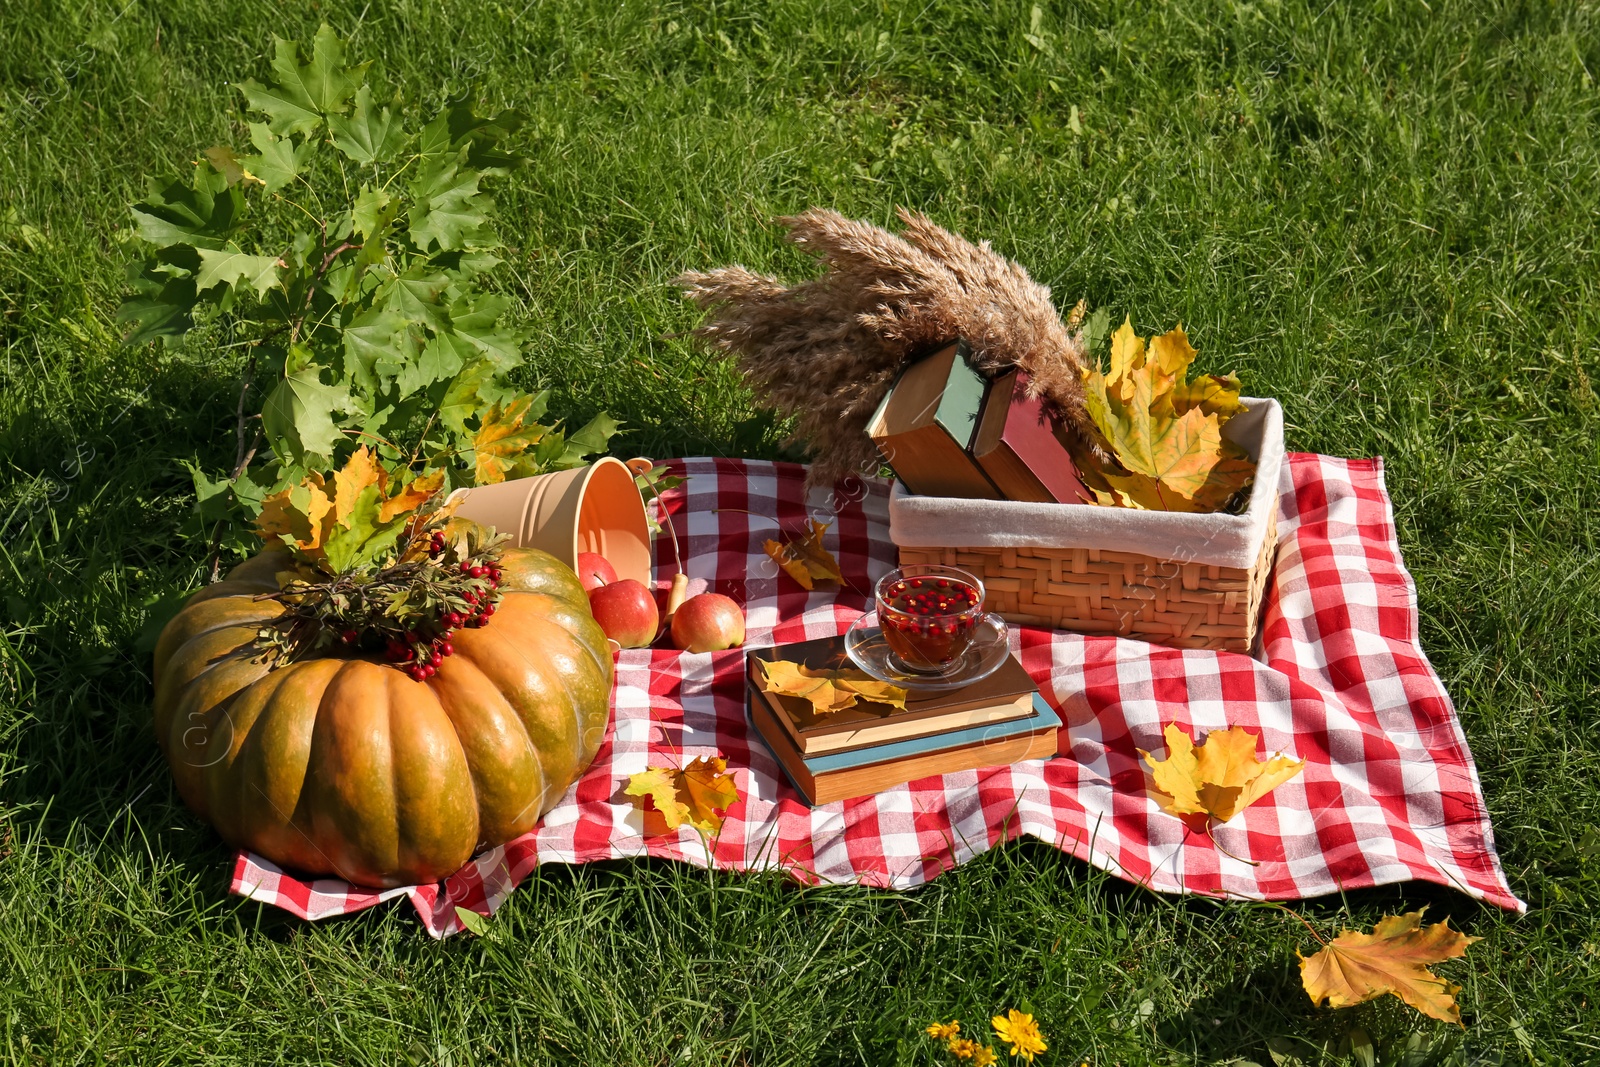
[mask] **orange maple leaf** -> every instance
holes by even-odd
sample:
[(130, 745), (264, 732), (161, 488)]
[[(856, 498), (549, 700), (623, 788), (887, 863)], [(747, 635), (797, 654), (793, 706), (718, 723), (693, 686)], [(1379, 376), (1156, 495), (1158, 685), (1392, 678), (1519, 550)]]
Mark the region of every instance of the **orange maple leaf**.
[(270, 545), (274, 537), (286, 546), (314, 556), (324, 543), (335, 524), (333, 495), (320, 472), (310, 472), (299, 484), (288, 487), (264, 499), (261, 511), (256, 520), (257, 533)]
[(1481, 938), (1467, 936), (1449, 927), (1448, 920), (1425, 927), (1420, 923), (1424, 910), (1381, 918), (1369, 935), (1347, 930), (1310, 957), (1301, 957), (1300, 964), (1303, 986), (1315, 1004), (1338, 1008), (1356, 1005), (1390, 993), (1424, 1014), (1439, 1020), (1461, 1024), (1459, 1007), (1453, 998), (1461, 987), (1433, 974), (1427, 969), (1429, 965), (1464, 955), (1466, 948)]
[(860, 700), (886, 704), (904, 709), (909, 692), (904, 688), (873, 679), (864, 672), (851, 668), (830, 669), (806, 667), (790, 660), (761, 661), (759, 684), (763, 691), (802, 698), (810, 702), (815, 714), (826, 714), (854, 706)]
[(1163, 730), (1168, 750), (1167, 760), (1155, 761), (1149, 752), (1138, 750), (1152, 772), (1157, 787), (1167, 798), (1162, 807), (1173, 815), (1204, 813), (1225, 822), (1279, 785), (1300, 773), (1306, 762), (1279, 755), (1264, 761), (1255, 758), (1258, 735), (1239, 727), (1210, 732), (1200, 746), (1195, 746), (1190, 736), (1173, 723)]
[(1188, 382), (1186, 373), (1196, 354), (1181, 326), (1144, 344), (1127, 320), (1113, 335), (1109, 371), (1092, 368), (1084, 372), (1085, 397), (1090, 415), (1113, 450), (1122, 470), (1108, 469), (1085, 460), (1086, 478), (1099, 503), (1148, 509), (1190, 512), (1214, 511), (1224, 505), (1253, 478), (1256, 466), (1239, 447), (1221, 437), (1222, 424), (1242, 409), (1236, 377), (1204, 376)]
[(726, 761), (720, 757), (699, 757), (682, 769), (653, 767), (630, 776), (625, 795), (645, 798), (645, 810), (654, 810), (662, 816), (668, 829), (675, 830), (686, 823), (703, 832), (713, 835), (721, 828), (726, 810), (740, 799), (733, 776), (726, 773)]
[(408, 483), (392, 496), (385, 499), (381, 505), (379, 513), (379, 522), (387, 522), (398, 514), (415, 510), (428, 500), (444, 485), (444, 471), (435, 471), (417, 477)]
[(764, 551), (805, 589), (812, 590), (816, 580), (844, 581), (837, 559), (822, 545), (822, 537), (831, 526), (811, 520), (809, 533), (782, 543), (770, 539), (764, 542)]

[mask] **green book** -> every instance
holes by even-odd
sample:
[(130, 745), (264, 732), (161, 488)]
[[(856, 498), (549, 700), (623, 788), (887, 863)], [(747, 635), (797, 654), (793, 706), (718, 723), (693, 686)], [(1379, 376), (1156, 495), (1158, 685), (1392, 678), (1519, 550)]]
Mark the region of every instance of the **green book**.
[(958, 341), (905, 367), (868, 424), (868, 431), (883, 457), (909, 491), (921, 495), (992, 499), (1003, 497), (984, 470), (968, 451), (981, 413), (988, 383), (969, 363), (966, 343)]

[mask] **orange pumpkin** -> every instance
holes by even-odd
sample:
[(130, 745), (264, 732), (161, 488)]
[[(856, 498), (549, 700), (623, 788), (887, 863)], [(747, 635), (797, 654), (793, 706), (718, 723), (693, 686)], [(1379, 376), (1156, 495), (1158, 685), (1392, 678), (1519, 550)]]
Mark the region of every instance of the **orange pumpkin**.
[(294, 567), (284, 550), (264, 551), (190, 599), (162, 633), (155, 654), (155, 728), (184, 801), (230, 842), (304, 873), (336, 875), (360, 885), (382, 887), (436, 881), (462, 866), (476, 850), (506, 841), (528, 831), (590, 764), (607, 728), (613, 657), (575, 574), (553, 556), (531, 548), (504, 551), (498, 609), (483, 627), (456, 631), (455, 652), (424, 682), (370, 655), (309, 657), (269, 669), (252, 643), (262, 623), (284, 610), (276, 601), (252, 599), (278, 588), (277, 573)]

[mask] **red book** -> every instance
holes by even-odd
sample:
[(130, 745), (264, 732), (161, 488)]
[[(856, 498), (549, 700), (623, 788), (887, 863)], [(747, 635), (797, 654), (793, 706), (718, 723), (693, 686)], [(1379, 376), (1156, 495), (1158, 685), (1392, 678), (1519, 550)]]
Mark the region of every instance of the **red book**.
[(1092, 498), (1083, 485), (1073, 459), (1056, 436), (1053, 422), (1039, 399), (1026, 396), (1027, 375), (1016, 369), (992, 381), (971, 445), (971, 454), (1007, 499), (1015, 501), (1081, 503)]

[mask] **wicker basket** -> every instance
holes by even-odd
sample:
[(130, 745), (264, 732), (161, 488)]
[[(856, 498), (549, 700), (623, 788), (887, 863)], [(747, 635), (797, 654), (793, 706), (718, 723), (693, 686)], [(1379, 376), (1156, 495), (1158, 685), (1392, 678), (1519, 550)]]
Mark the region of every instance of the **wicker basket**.
[[(1258, 462), (1257, 485), (1244, 516), (1181, 516), (1079, 506), (983, 502), (983, 544), (951, 545), (904, 542), (929, 540), (929, 531), (973, 529), (974, 502), (911, 497), (898, 485), (891, 505), (891, 536), (898, 545), (901, 565), (932, 563), (962, 567), (980, 576), (987, 587), (989, 608), (1014, 623), (1128, 637), (1176, 647), (1250, 651), (1255, 638), (1264, 589), (1275, 558), (1278, 478), (1283, 456), (1281, 413), (1274, 401), (1251, 401), (1249, 411), (1227, 424), (1234, 437)], [(1074, 526), (1040, 523), (1040, 517), (1062, 508)], [(1037, 543), (1053, 536), (1060, 544)]]

